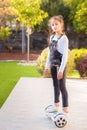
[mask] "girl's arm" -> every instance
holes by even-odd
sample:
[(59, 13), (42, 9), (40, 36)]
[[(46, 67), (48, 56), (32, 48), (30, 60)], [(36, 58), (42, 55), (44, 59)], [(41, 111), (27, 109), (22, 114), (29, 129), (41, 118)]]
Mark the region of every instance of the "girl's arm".
[(63, 54), (61, 63), (58, 73), (60, 72), (64, 73), (63, 72), (66, 66), (68, 58), (68, 38), (66, 36), (62, 39), (62, 43), (59, 43), (62, 45), (59, 45), (63, 47), (61, 47), (62, 51), (62, 55)]

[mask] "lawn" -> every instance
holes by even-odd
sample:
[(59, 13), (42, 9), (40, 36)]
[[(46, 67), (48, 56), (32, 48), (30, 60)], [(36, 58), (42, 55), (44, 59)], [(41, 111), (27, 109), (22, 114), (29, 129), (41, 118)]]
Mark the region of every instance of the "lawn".
[[(36, 66), (26, 66), (18, 65), (18, 62), (0, 62), (0, 109), (1, 107), (11, 92), (12, 90), (15, 86), (18, 81), (21, 77), (41, 77), (41, 76), (37, 71), (37, 70)], [(73, 71), (73, 72), (70, 77), (74, 77), (79, 78), (79, 75), (77, 71)]]
[(18, 81), (21, 77), (41, 77), (41, 76), (37, 71), (36, 66), (26, 66), (18, 65), (18, 62), (0, 62), (0, 109), (1, 107), (7, 98), (14, 87)]
[(71, 74), (66, 77), (69, 78), (80, 78), (80, 75), (78, 71), (76, 70), (74, 70)]

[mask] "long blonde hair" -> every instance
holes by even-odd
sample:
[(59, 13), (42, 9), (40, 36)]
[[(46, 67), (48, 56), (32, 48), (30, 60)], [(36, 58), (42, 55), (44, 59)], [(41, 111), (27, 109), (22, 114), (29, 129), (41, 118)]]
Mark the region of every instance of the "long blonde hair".
[(61, 15), (57, 15), (59, 16), (54, 16), (49, 19), (48, 24), (49, 29), (49, 33), (53, 33), (51, 28), (51, 24), (53, 20), (56, 20), (60, 22), (62, 26), (62, 31), (64, 34), (64, 23), (63, 16)]

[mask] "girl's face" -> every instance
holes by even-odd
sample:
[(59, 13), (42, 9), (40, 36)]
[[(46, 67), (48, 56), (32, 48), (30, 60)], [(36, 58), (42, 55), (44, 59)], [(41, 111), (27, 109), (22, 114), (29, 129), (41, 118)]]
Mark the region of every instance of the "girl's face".
[(53, 31), (54, 32), (59, 34), (62, 33), (62, 24), (57, 20), (53, 20), (51, 23), (51, 27)]

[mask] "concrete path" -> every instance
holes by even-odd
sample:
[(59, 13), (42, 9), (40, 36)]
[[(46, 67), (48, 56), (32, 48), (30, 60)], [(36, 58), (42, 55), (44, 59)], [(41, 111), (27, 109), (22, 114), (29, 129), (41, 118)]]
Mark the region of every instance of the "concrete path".
[[(10, 95), (6, 101), (3, 106), (0, 110), (0, 130), (54, 130), (61, 129), (61, 128), (56, 127), (54, 123), (49, 119), (45, 116), (44, 109), (48, 104), (52, 104), (53, 102), (53, 92), (52, 81), (50, 78), (46, 79), (42, 78), (21, 78), (14, 88)], [(87, 81), (85, 80), (75, 80), (67, 79), (67, 87), (69, 95), (70, 112), (69, 113), (68, 117), (68, 121), (67, 125), (63, 128), (62, 129), (67, 130), (87, 130)]]

